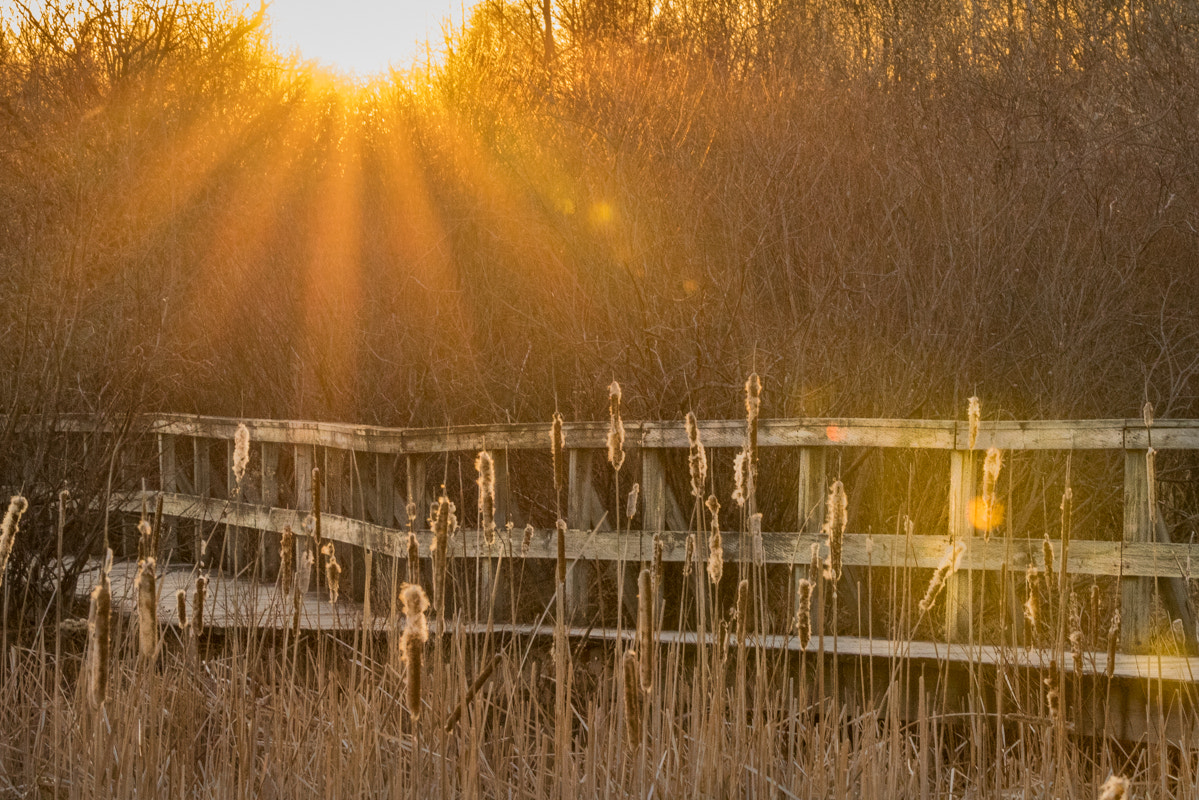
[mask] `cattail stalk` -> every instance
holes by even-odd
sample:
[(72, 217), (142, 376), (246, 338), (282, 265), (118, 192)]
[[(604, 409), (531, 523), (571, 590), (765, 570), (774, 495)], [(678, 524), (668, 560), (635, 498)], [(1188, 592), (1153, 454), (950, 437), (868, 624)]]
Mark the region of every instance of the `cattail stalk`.
[(956, 571), (963, 555), (965, 547), (963, 542), (955, 541), (951, 545), (934, 573), (927, 588), (926, 593), (919, 604), (920, 611), (926, 613), (930, 611), (949, 577)]
[(555, 411), (552, 417), (551, 430), (551, 447), (555, 494), (557, 505), (561, 507), (561, 495), (566, 485), (566, 474), (565, 439), (563, 426), (564, 422), (561, 412)]
[(13, 495), (0, 526), (0, 586), (2, 586), (7, 567), (15, 542), (15, 537), (19, 530), (19, 525), (21, 518), (28, 509), (28, 502), (22, 495)]
[(188, 617), (186, 592), (183, 588), (176, 591), (176, 606), (178, 622), (181, 632), (186, 632), (188, 625)]
[(337, 559), (333, 542), (327, 542), (321, 551), (326, 558), (325, 566), (327, 587), (331, 604), (338, 602), (340, 586), (341, 566)]
[(719, 517), (720, 505), (715, 495), (709, 495), (706, 502), (706, 506), (710, 513), (710, 521), (709, 556), (707, 566), (708, 577), (715, 584), (719, 584), (723, 573), (723, 563), (724, 559), (723, 546)]
[(755, 372), (750, 374), (745, 385), (746, 396), (745, 401), (747, 425), (747, 434), (745, 451), (746, 455), (746, 470), (745, 493), (747, 500), (753, 498), (756, 492), (758, 473), (758, 431), (761, 403), (762, 384), (759, 376)]
[(413, 531), (409, 531), (407, 542), (407, 555), (406, 559), (407, 563), (408, 582), (414, 584), (419, 583), (420, 573), (420, 557), (419, 542), (416, 535)]
[(234, 436), (234, 450), (232, 462), (232, 468), (239, 494), (250, 459), (250, 435), (247, 426), (243, 423), (239, 423)]
[(656, 598), (663, 584), (664, 572), (664, 543), (660, 534), (654, 533), (652, 541), (652, 572), (654, 595)]
[(609, 385), (610, 403), (610, 421), (607, 439), (608, 459), (615, 470), (619, 472), (625, 457), (624, 450), (625, 432), (621, 416), (621, 389), (618, 382), (614, 381)]
[(762, 513), (753, 513), (749, 519), (750, 542), (753, 564), (757, 567), (765, 567), (765, 555), (763, 538), (762, 533)]
[(566, 581), (567, 567), (565, 540), (567, 528), (567, 523), (563, 520), (559, 518), (556, 522), (556, 576), (558, 585), (564, 585)]
[(435, 517), (432, 524), (434, 537), (431, 546), (434, 571), (434, 603), (439, 615), (444, 612), (449, 546), (449, 538), (457, 529), (456, 506), (444, 494), (438, 500)]
[(1114, 675), (1116, 657), (1121, 634), (1122, 622), (1120, 608), (1115, 608), (1113, 612), (1107, 635), (1107, 662), (1105, 672), (1105, 676), (1110, 680)]
[(192, 628), (193, 632), (197, 637), (203, 633), (205, 621), (204, 620), (204, 613), (208, 580), (206, 576), (201, 575), (196, 578), (192, 610)]
[(640, 491), (640, 487), (639, 483), (635, 482), (628, 494), (626, 501), (626, 517), (630, 522), (637, 513)]
[(636, 637), (636, 648), (640, 653), (640, 684), (642, 691), (648, 693), (652, 691), (653, 679), (654, 630), (653, 620), (654, 596), (651, 571), (646, 567), (639, 572), (638, 585), (638, 611)]
[(826, 536), (829, 553), (824, 565), (824, 577), (835, 583), (840, 579), (842, 572), (843, 539), (847, 523), (847, 496), (842, 482), (838, 479), (831, 486), (827, 504), (826, 519), (821, 533)]
[(535, 530), (531, 524), (527, 524), (521, 542), (521, 558), (527, 558), (535, 531)]
[(1036, 568), (1030, 564), (1026, 571), (1026, 599), (1023, 605), (1023, 613), (1031, 633), (1035, 634), (1039, 617), (1039, 603), (1036, 588)]
[(686, 537), (682, 576), (684, 579), (690, 576), (696, 555), (696, 543), (695, 534), (691, 533)]

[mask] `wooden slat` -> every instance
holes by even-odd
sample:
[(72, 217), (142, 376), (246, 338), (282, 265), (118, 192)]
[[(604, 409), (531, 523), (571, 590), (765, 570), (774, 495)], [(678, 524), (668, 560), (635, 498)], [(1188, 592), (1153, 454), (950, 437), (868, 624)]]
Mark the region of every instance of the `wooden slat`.
[[(1043, 670), (1055, 660), (1055, 654), (1048, 650), (916, 641), (896, 641), (853, 636), (827, 637), (821, 645), (815, 637), (802, 649), (794, 636), (788, 635), (751, 636), (750, 643), (769, 649), (815, 654), (822, 645), (826, 655), (996, 665)], [(274, 586), (214, 575), (210, 577), (205, 613), (206, 625), (215, 628), (240, 627), (252, 624), (278, 628), (292, 624), (291, 599), (281, 597)], [(1199, 657), (1116, 654), (1113, 673), (1119, 678), (1192, 682), (1199, 676)], [(350, 602), (329, 603), (323, 592), (305, 595), (300, 625), (305, 629), (352, 629), (362, 626), (361, 605)], [(193, 600), (195, 572), (176, 568), (159, 576), (160, 596), (158, 615), (161, 624), (175, 624), (175, 592), (182, 588)], [(114, 563), (111, 574), (114, 610), (127, 615), (136, 612), (134, 582), (137, 566), (132, 560)], [(454, 632), (493, 630), (498, 633), (521, 635), (552, 635), (554, 626), (526, 624), (447, 623)], [(576, 626), (568, 628), (569, 637), (633, 641), (636, 631)], [(1103, 675), (1107, 666), (1106, 652), (1083, 652), (1081, 672), (1091, 675)], [(693, 645), (700, 641), (697, 632), (667, 630), (658, 633), (661, 643)], [(90, 592), (99, 564), (95, 564), (80, 576), (76, 593), (81, 597)], [(384, 631), (389, 623), (384, 615), (371, 620), (370, 627)], [(1064, 655), (1066, 673), (1073, 673), (1073, 655), (1068, 650)], [(716, 643), (715, 634), (706, 635), (707, 642)], [(736, 642), (735, 634), (729, 634), (729, 642)]]
[[(975, 460), (973, 451), (955, 450), (951, 455), (949, 511), (949, 540), (969, 546), (973, 544), (974, 527), (970, 515), (970, 504), (975, 498)], [(973, 623), (973, 593), (971, 589), (971, 569), (967, 566), (947, 578), (945, 590), (946, 616), (946, 636), (949, 641), (970, 641)]]
[[(1143, 450), (1127, 450), (1125, 456), (1124, 481), (1124, 526), (1123, 535), (1126, 546), (1138, 543), (1152, 542), (1154, 538), (1150, 510), (1147, 467), (1147, 452)], [(1154, 584), (1152, 580), (1134, 577), (1127, 571), (1121, 581), (1122, 649), (1128, 651), (1144, 650), (1151, 646)]]
[[(1080, 575), (1183, 577), (1191, 573), (1191, 564), (1199, 565), (1199, 544), (1139, 542), (1125, 543), (1077, 539), (1070, 543), (1070, 573)], [(845, 534), (842, 563), (853, 566), (936, 568), (949, 548), (949, 537), (937, 535), (893, 535)], [(283, 509), (175, 494), (164, 496), (164, 515), (191, 519), (227, 522), (245, 527), (278, 532), (287, 524), (297, 531), (308, 510)], [(652, 531), (622, 531), (619, 540), (615, 532), (571, 529), (567, 537), (567, 559), (613, 560), (636, 557), (639, 542), (645, 553), (652, 550)], [(327, 513), (321, 517), (324, 537), (392, 555), (405, 555), (406, 537), (400, 530)], [(763, 533), (763, 545), (766, 563), (799, 565), (808, 563), (811, 544), (818, 544), (822, 556), (828, 554), (823, 536), (812, 532)], [(971, 539), (962, 558), (960, 569), (996, 571), (1002, 568), (1009, 543), (997, 536), (987, 543), (978, 537)], [(1012, 562), (1008, 569), (1015, 575), (1030, 565), (1043, 568), (1042, 539), (1011, 539)], [(555, 532), (542, 528), (534, 533), (529, 557), (556, 559)], [(664, 561), (679, 562), (684, 558), (685, 532), (664, 532)], [(475, 531), (461, 531), (465, 545), (455, 544), (452, 552), (472, 557), (487, 552)], [(726, 562), (739, 558), (738, 537), (728, 536), (724, 540)], [(140, 511), (140, 498), (116, 502), (117, 509), (132, 512)], [(418, 532), (423, 556), (427, 556), (432, 533)], [(1060, 564), (1060, 542), (1053, 541), (1055, 563)]]

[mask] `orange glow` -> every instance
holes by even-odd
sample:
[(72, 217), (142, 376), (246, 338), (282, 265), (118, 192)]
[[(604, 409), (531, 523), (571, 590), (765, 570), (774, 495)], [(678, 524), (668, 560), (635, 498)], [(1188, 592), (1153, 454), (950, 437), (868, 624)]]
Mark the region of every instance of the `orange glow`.
[(976, 497), (971, 500), (967, 509), (971, 524), (979, 531), (990, 531), (1002, 524), (1004, 516), (1004, 506), (997, 501), (989, 507), (982, 497)]
[(829, 425), (826, 429), (826, 437), (833, 442), (842, 442), (845, 436), (844, 432), (838, 425)]

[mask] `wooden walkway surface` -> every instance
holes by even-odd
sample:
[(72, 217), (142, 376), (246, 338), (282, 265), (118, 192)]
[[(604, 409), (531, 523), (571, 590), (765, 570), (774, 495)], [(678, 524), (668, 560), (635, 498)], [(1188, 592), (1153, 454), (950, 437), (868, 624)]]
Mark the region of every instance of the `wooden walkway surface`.
[[(807, 653), (852, 657), (930, 661), (1034, 669), (1048, 668), (1053, 660), (1052, 652), (1040, 649), (942, 643), (927, 641), (896, 641), (866, 637), (825, 635), (822, 642), (814, 636), (806, 648)], [(275, 585), (211, 574), (204, 611), (206, 627), (216, 629), (256, 628), (281, 630), (293, 624), (294, 610), (291, 598), (284, 598)], [(302, 630), (351, 631), (363, 628), (381, 632), (388, 629), (387, 613), (381, 609), (364, 624), (362, 604), (343, 599), (333, 604), (324, 590), (304, 593), (299, 624)], [(1169, 655), (1116, 654), (1114, 675), (1119, 678), (1193, 683), (1199, 675), (1199, 657)], [(190, 608), (194, 598), (196, 570), (180, 566), (161, 570), (158, 576), (158, 618), (162, 625), (177, 625), (176, 592), (183, 588)], [(135, 561), (117, 561), (110, 572), (114, 610), (125, 615), (136, 614)], [(621, 638), (632, 642), (634, 631), (609, 628), (570, 627), (569, 637), (611, 641)], [(554, 631), (551, 623), (536, 624), (495, 624), (489, 627), (498, 634), (549, 637)], [(752, 636), (750, 647), (761, 643), (766, 649), (801, 651), (797, 638), (790, 635)], [(1083, 652), (1083, 675), (1104, 675), (1108, 664), (1106, 652)], [(696, 632), (663, 631), (658, 635), (661, 643), (693, 645), (700, 639)], [(86, 596), (94, 584), (99, 567), (98, 561), (80, 576), (76, 594)], [(487, 623), (457, 623), (455, 629), (475, 633), (488, 631)], [(1063, 668), (1068, 672), (1074, 671), (1074, 657), (1067, 651)]]

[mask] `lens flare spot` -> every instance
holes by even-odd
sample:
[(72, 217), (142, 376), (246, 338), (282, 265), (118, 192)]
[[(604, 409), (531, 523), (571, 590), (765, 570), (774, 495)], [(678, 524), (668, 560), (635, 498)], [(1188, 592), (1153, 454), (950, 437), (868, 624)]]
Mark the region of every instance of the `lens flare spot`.
[(971, 500), (967, 509), (971, 523), (979, 531), (990, 531), (1002, 524), (1004, 516), (1004, 506), (996, 500), (990, 507), (982, 497), (976, 497)]
[(685, 294), (689, 296), (695, 293), (699, 288), (698, 282), (692, 279), (685, 279), (682, 283), (682, 287)]
[(826, 427), (826, 436), (830, 442), (840, 442), (844, 440), (845, 434), (842, 428), (836, 425), (830, 425)]
[(611, 204), (606, 201), (600, 201), (592, 204), (589, 214), (589, 218), (592, 224), (599, 226), (610, 224), (614, 216), (614, 210)]

